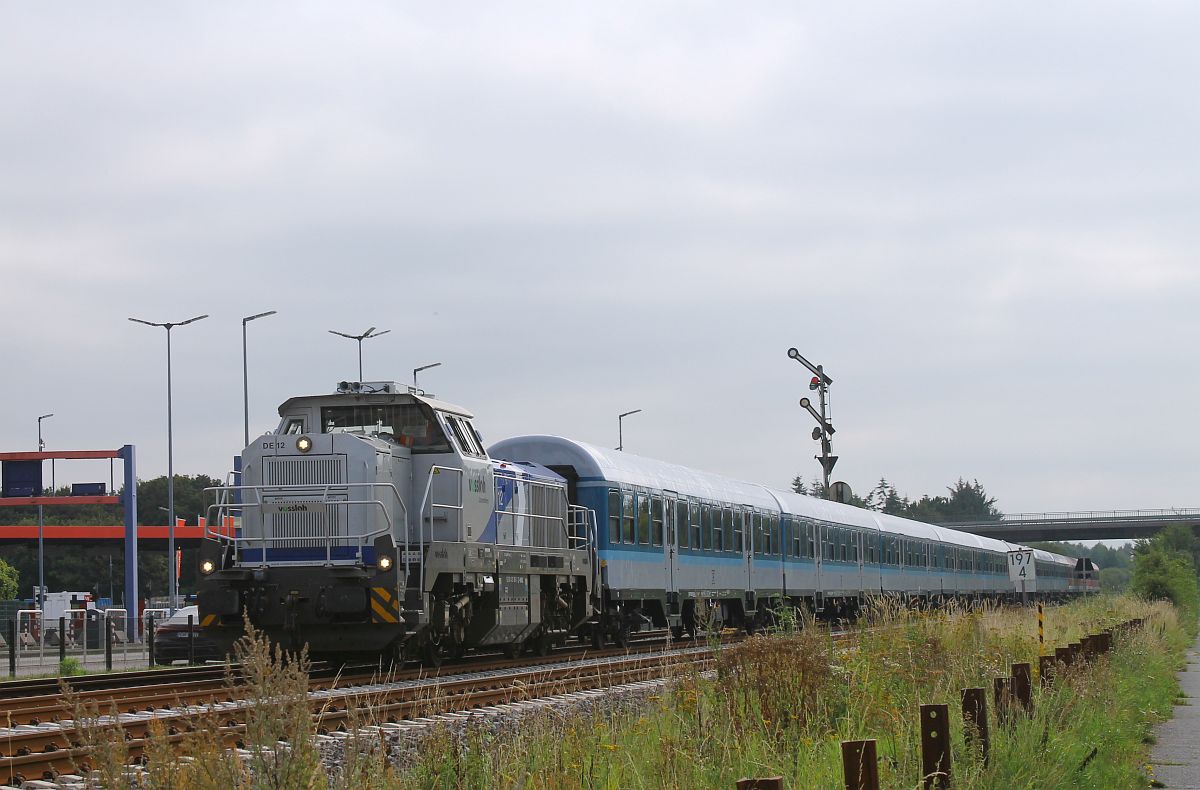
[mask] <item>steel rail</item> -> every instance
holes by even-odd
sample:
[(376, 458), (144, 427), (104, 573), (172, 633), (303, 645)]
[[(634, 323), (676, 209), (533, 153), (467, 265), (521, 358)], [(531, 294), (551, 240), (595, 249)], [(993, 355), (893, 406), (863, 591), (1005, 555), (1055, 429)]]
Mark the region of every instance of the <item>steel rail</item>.
[[(363, 686), (337, 686), (328, 690), (335, 693), (310, 698), (317, 730), (353, 717), (352, 711), (366, 710), (369, 714), (386, 713), (390, 719), (422, 709), (457, 710), (484, 706), (519, 695), (526, 700), (535, 691), (540, 695), (552, 688), (557, 693), (585, 688), (601, 688), (648, 677), (648, 673), (664, 672), (682, 662), (711, 660), (712, 646), (691, 647), (685, 652), (663, 654), (658, 645), (646, 645), (631, 654), (619, 648), (608, 651), (581, 651), (589, 658), (613, 659), (603, 663), (578, 663), (561, 655), (542, 658), (534, 665), (516, 660), (495, 661), (493, 666), (463, 668), (472, 674), (459, 678), (416, 672), (421, 682), (412, 686), (392, 679)], [(19, 784), (28, 777), (52, 777), (66, 770), (87, 769), (88, 756), (75, 721), (63, 721), (60, 727), (46, 724), (37, 727), (10, 729), (0, 741), (0, 749), (9, 753), (0, 758), (0, 779)], [(121, 715), (98, 726), (120, 726), (132, 758), (139, 757), (153, 720), (161, 723), (171, 744), (184, 737), (202, 718), (217, 718), (221, 733), (229, 746), (236, 746), (245, 729), (244, 714), (253, 706), (247, 699), (215, 703), (201, 711), (196, 703), (169, 710), (157, 708), (135, 717)], [(540, 666), (548, 661), (561, 665), (554, 668)], [(486, 675), (499, 669), (503, 675)], [(381, 690), (373, 687), (381, 685), (391, 687)]]

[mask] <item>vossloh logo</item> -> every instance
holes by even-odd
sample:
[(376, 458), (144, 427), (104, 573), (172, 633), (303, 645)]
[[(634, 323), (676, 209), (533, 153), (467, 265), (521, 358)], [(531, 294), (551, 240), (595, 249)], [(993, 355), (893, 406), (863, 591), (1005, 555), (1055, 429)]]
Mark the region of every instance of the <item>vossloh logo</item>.
[(310, 513), (323, 514), (327, 511), (325, 503), (318, 501), (290, 501), (284, 502), (264, 503), (263, 510), (268, 513), (282, 514), (283, 513)]

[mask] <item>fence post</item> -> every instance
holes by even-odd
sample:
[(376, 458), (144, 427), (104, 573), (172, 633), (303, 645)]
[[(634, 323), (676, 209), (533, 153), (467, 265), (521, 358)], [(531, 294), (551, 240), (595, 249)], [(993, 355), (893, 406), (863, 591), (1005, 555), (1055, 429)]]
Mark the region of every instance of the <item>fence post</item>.
[(920, 708), (920, 716), (923, 774), (924, 778), (923, 787), (927, 790), (934, 788), (941, 790), (949, 789), (951, 769), (949, 720), (948, 715), (948, 706), (944, 704), (922, 704)]
[(841, 742), (843, 768), (846, 790), (879, 790), (879, 778), (876, 739)]
[(1059, 647), (1055, 649), (1055, 660), (1060, 663), (1065, 667), (1069, 667), (1072, 663), (1072, 652), (1069, 647)]
[(737, 790), (783, 790), (783, 781), (782, 777), (770, 777), (766, 778), (746, 778), (738, 780), (736, 784)]
[(194, 665), (195, 661), (195, 645), (194, 616), (190, 614), (187, 619), (188, 633), (188, 666)]
[(1039, 602), (1037, 606), (1038, 628), (1039, 652), (1040, 654), (1044, 646), (1044, 605)]
[(1012, 678), (1012, 688), (1013, 696), (1027, 712), (1032, 711), (1032, 682), (1031, 665), (1027, 663), (1016, 663), (1011, 666)]
[(970, 688), (962, 690), (962, 710), (965, 727), (965, 735), (968, 742), (977, 739), (980, 747), (983, 764), (987, 766), (989, 759), (990, 745), (986, 701), (986, 694), (984, 688)]
[(17, 629), (15, 620), (9, 620), (8, 635), (8, 648), (9, 670), (10, 677), (16, 678), (16, 667)]
[(145, 635), (147, 647), (147, 656), (148, 668), (155, 666), (154, 654), (155, 630), (154, 623), (155, 619), (152, 613), (145, 621)]
[(59, 620), (59, 656), (60, 664), (66, 660), (66, 617), (60, 615)]
[(1005, 677), (998, 677), (994, 679), (994, 705), (996, 709), (996, 715), (998, 723), (1002, 724), (1006, 723), (1009, 713), (1011, 698), (1011, 678)]
[(106, 671), (112, 672), (112, 639), (111, 622), (106, 616), (103, 620), (103, 626), (105, 642), (105, 657)]
[(1056, 657), (1052, 655), (1043, 655), (1039, 657), (1039, 680), (1040, 684), (1043, 688), (1047, 688), (1053, 684), (1053, 680), (1054, 666), (1056, 662)]

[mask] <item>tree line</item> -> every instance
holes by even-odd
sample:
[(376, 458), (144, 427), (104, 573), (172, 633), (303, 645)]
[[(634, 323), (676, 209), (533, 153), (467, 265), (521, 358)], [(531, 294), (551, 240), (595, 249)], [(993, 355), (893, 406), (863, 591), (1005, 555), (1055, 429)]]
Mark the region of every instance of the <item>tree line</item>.
[[(1002, 514), (996, 506), (996, 498), (989, 496), (977, 479), (969, 482), (960, 477), (953, 486), (947, 487), (947, 495), (923, 495), (916, 500), (900, 495), (895, 486), (882, 476), (874, 487), (863, 497), (853, 494), (849, 504), (879, 512), (929, 523), (944, 523), (978, 521), (999, 521)], [(822, 482), (806, 483), (802, 476), (798, 475), (792, 480), (792, 490), (796, 493), (822, 498), (826, 498), (826, 491)]]

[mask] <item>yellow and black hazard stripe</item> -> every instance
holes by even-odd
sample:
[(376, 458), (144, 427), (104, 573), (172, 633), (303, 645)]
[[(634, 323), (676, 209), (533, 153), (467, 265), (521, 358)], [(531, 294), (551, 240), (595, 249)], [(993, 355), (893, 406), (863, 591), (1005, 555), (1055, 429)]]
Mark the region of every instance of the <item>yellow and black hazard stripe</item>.
[(395, 594), (386, 587), (370, 587), (369, 594), (372, 623), (398, 623), (400, 619), (399, 601)]
[(208, 614), (203, 616), (202, 616), (200, 625), (205, 628), (210, 627), (216, 624), (218, 619), (218, 614)]

